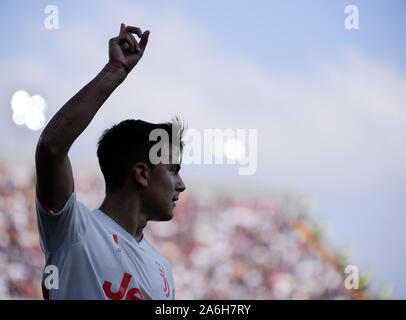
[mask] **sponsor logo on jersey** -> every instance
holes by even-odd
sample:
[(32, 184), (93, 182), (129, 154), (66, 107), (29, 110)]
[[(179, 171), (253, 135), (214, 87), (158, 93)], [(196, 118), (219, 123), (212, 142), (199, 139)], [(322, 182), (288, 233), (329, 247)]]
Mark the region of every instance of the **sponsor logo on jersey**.
[(120, 286), (117, 292), (113, 292), (111, 289), (112, 283), (108, 281), (104, 281), (103, 286), (103, 290), (105, 294), (109, 299), (116, 300), (121, 300), (125, 295), (125, 300), (143, 300), (143, 296), (141, 290), (138, 288), (134, 288), (127, 290), (128, 286), (131, 279), (132, 275), (125, 272), (120, 285)]

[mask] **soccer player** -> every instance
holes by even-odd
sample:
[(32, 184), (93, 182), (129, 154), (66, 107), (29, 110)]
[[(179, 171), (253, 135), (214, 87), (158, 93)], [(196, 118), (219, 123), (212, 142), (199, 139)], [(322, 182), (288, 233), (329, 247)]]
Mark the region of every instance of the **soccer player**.
[[(46, 263), (42, 283), (44, 299), (126, 299), (130, 300), (153, 299), (174, 299), (174, 283), (169, 262), (143, 237), (143, 229), (149, 221), (169, 221), (173, 216), (173, 208), (185, 186), (179, 174), (180, 166), (179, 156), (183, 148), (182, 136), (183, 126), (179, 121), (157, 124), (136, 120), (126, 120), (105, 131), (99, 141), (97, 152), (100, 166), (105, 179), (106, 195), (100, 207), (92, 211), (76, 199), (73, 175), (68, 152), (73, 143), (89, 124), (98, 110), (110, 95), (125, 79), (144, 54), (150, 32), (142, 32), (140, 28), (121, 24), (119, 36), (109, 40), (109, 61), (97, 76), (64, 105), (49, 122), (43, 131), (38, 142), (35, 155), (37, 180), (35, 200), (41, 247), (45, 255)], [(150, 151), (154, 143), (149, 138), (153, 129), (161, 129), (168, 133), (170, 145), (174, 145), (174, 135), (180, 143), (176, 157), (169, 151), (171, 161), (155, 163), (150, 159)]]

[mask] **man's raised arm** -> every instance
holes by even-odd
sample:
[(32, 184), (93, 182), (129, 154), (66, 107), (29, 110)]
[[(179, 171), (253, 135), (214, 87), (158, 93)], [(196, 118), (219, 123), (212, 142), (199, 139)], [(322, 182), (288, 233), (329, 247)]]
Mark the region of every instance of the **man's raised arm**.
[[(55, 213), (61, 210), (72, 193), (73, 185), (73, 178), (71, 165), (68, 156), (69, 149), (78, 136), (84, 131), (95, 115), (98, 110), (111, 94), (125, 79), (128, 74), (141, 58), (143, 54), (148, 41), (149, 31), (142, 32), (140, 28), (121, 25), (120, 30), (120, 35), (109, 40), (109, 61), (99, 74), (64, 105), (49, 122), (42, 132), (37, 145), (35, 157), (37, 180), (37, 192), (39, 200)], [(139, 44), (134, 37), (133, 33), (140, 37)]]

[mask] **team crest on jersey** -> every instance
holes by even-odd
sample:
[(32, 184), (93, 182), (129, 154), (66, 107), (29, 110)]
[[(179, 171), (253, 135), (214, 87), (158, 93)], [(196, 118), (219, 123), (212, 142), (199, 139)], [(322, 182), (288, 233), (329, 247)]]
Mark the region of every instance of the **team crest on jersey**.
[(117, 246), (117, 251), (120, 252), (121, 252), (121, 250), (118, 244), (118, 238), (116, 234), (113, 234), (113, 239)]
[(164, 268), (158, 263), (160, 262), (155, 261), (158, 267), (158, 269), (162, 278), (163, 278), (164, 286), (163, 290), (166, 295), (166, 297), (169, 297), (170, 293), (170, 290), (169, 283), (165, 274)]

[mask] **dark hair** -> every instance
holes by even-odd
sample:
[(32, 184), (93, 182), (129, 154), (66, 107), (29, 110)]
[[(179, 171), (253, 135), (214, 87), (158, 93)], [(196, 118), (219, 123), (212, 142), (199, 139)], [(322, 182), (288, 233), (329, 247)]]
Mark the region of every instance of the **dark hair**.
[(125, 120), (104, 131), (98, 142), (97, 154), (101, 170), (104, 176), (106, 187), (106, 193), (113, 192), (124, 186), (126, 179), (133, 164), (137, 162), (144, 162), (152, 169), (156, 166), (149, 160), (149, 150), (158, 142), (149, 140), (150, 132), (155, 129), (162, 129), (168, 132), (170, 142), (172, 142), (172, 127), (177, 138), (180, 141), (181, 153), (183, 149), (183, 144), (182, 139), (185, 127), (177, 116), (171, 122), (155, 124), (139, 120), (132, 120), (134, 119)]

